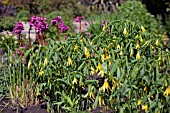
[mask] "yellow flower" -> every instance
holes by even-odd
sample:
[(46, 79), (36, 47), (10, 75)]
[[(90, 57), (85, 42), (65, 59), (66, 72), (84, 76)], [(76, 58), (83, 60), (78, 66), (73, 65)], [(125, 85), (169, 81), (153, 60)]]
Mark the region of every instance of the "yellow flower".
[(90, 53), (88, 49), (85, 47), (84, 46), (85, 50), (85, 54), (86, 58), (89, 58), (90, 57)]
[(47, 65), (48, 64), (48, 60), (49, 59), (45, 58), (44, 63), (44, 65)]
[(121, 50), (119, 54), (121, 57), (123, 54), (123, 52)]
[(130, 53), (130, 57), (132, 57), (133, 53), (133, 49), (131, 49)]
[(28, 69), (30, 69), (32, 63), (31, 60), (29, 60), (28, 65)]
[(120, 45), (118, 43), (117, 48), (118, 49), (120, 49)]
[(72, 61), (70, 57), (68, 57), (68, 59), (67, 66), (72, 65)]
[(90, 75), (94, 75), (95, 71), (95, 70), (91, 65), (91, 68)]
[(42, 76), (44, 73), (44, 69), (43, 71), (41, 67), (39, 74), (39, 76)]
[(102, 48), (103, 53), (104, 52), (107, 52), (107, 49), (106, 48)]
[(99, 62), (98, 64), (97, 71), (101, 71), (102, 70), (102, 66)]
[(147, 87), (145, 85), (144, 90), (145, 91), (147, 91)]
[(87, 98), (88, 94), (88, 92), (85, 96), (84, 94), (84, 98)]
[(142, 101), (143, 100), (138, 100), (137, 104), (138, 106), (141, 105)]
[(165, 90), (164, 95), (168, 96), (170, 93), (170, 86), (167, 86), (169, 87)]
[(142, 109), (146, 111), (144, 112), (148, 111), (148, 104), (145, 105), (141, 107), (143, 108)]
[(76, 77), (75, 76), (72, 82), (73, 85), (78, 83), (76, 82), (78, 81)]
[(165, 84), (165, 86), (168, 86), (168, 83), (166, 79)]
[(125, 27), (123, 33), (125, 36), (127, 33), (127, 31)]
[(156, 45), (157, 47), (159, 43), (158, 40), (158, 38), (155, 43)]
[(105, 57), (105, 59), (109, 59), (110, 57), (110, 55), (106, 54)]
[(136, 55), (136, 59), (139, 60), (140, 59), (140, 55), (139, 51)]
[(76, 51), (77, 53), (78, 49), (78, 45), (76, 44), (74, 47), (74, 51)]
[(143, 42), (142, 36), (140, 36), (140, 42)]
[(104, 93), (106, 89), (107, 90), (110, 89), (111, 91), (111, 89), (108, 82), (106, 81), (109, 79), (105, 79), (103, 86), (101, 88), (103, 91)]
[(103, 63), (105, 59), (105, 55), (103, 54), (102, 53), (101, 58), (101, 59)]
[(144, 27), (142, 25), (141, 28), (142, 32), (145, 32), (146, 31)]
[(113, 61), (111, 60), (109, 60), (109, 65), (112, 65), (113, 63)]
[(91, 41), (90, 44), (93, 45), (93, 41)]
[(83, 39), (80, 39), (80, 42), (83, 43)]
[(140, 47), (140, 45), (138, 43), (136, 46), (136, 49), (139, 49)]
[(98, 73), (98, 77), (100, 74), (103, 78), (104, 76), (104, 71), (102, 70)]
[(100, 95), (98, 98), (99, 102), (99, 106), (101, 106), (103, 102), (102, 103), (102, 99)]
[(94, 94), (91, 90), (90, 95), (91, 100), (92, 99), (95, 99)]
[(112, 87), (112, 91), (117, 87), (118, 83), (118, 79), (112, 81), (114, 82), (114, 83)]

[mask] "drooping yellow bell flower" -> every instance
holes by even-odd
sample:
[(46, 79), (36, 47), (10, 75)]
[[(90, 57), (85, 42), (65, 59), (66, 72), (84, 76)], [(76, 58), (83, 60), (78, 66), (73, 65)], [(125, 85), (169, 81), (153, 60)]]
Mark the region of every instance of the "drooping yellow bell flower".
[(101, 70), (100, 71), (98, 74), (98, 77), (100, 74), (103, 78), (104, 76), (104, 72), (105, 71)]
[(105, 55), (103, 54), (102, 53), (101, 58), (101, 59), (103, 63), (105, 59)]
[(130, 57), (132, 57), (133, 53), (133, 49), (131, 49), (130, 53)]
[(144, 90), (145, 91), (147, 91), (147, 87), (145, 85)]
[(78, 51), (78, 47), (77, 43), (74, 47), (74, 51), (77, 52)]
[(138, 106), (141, 105), (142, 101), (143, 100), (138, 100), (137, 104)]
[(165, 90), (164, 95), (168, 96), (170, 93), (170, 86), (167, 86), (169, 87)]
[(142, 36), (140, 36), (140, 42), (143, 42)]
[(145, 105), (141, 107), (143, 108), (142, 109), (146, 111), (144, 112), (148, 111), (148, 104)]
[(76, 82), (78, 81), (76, 77), (75, 76), (72, 82), (73, 85), (78, 83)]
[(85, 47), (84, 46), (85, 52), (86, 59), (87, 58), (91, 57), (90, 56), (90, 51)]
[(102, 104), (102, 99), (100, 95), (98, 98), (99, 102), (99, 106), (103, 105)]
[(157, 47), (159, 43), (158, 38), (155, 43), (156, 45)]
[(94, 94), (91, 90), (90, 95), (91, 100), (92, 99), (95, 99)]
[(121, 57), (123, 54), (123, 52), (121, 50), (119, 54)]
[(98, 64), (97, 71), (101, 71), (102, 70), (102, 66), (99, 62)]
[(120, 49), (120, 45), (118, 43), (117, 48), (118, 49)]
[(39, 76), (42, 76), (44, 73), (44, 69), (43, 71), (41, 67), (39, 74)]
[(136, 46), (136, 49), (139, 49), (140, 47), (140, 45), (138, 43)]
[(44, 60), (44, 65), (47, 65), (48, 63), (48, 59), (46, 57)]
[(125, 35), (128, 33), (126, 29), (127, 28), (124, 28), (123, 33)]
[(91, 68), (90, 75), (94, 75), (95, 71), (95, 70), (91, 65)]
[(145, 32), (146, 31), (144, 27), (142, 25), (141, 28), (142, 32)]
[(103, 91), (104, 93), (106, 89), (107, 91), (108, 89), (111, 90), (111, 89), (107, 80), (109, 79), (105, 79), (103, 86), (101, 88)]
[(31, 60), (29, 60), (28, 65), (28, 69), (30, 69), (32, 63)]
[(72, 61), (70, 57), (71, 56), (68, 57), (67, 66), (72, 65)]
[(136, 59), (139, 60), (140, 59), (140, 55), (139, 51), (136, 55)]

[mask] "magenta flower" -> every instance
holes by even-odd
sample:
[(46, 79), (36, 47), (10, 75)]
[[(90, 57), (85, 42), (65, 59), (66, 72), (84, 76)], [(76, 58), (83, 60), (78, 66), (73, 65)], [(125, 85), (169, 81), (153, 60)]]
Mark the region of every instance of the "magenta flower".
[(60, 29), (60, 32), (65, 32), (71, 29), (70, 28), (70, 27), (65, 25), (63, 21), (58, 28)]
[(32, 27), (34, 26), (36, 31), (37, 29), (39, 32), (44, 31), (49, 29), (49, 26), (46, 22), (46, 18), (33, 16), (31, 19), (30, 24), (31, 28)]
[(81, 22), (82, 18), (83, 19), (85, 18), (82, 16), (77, 16), (75, 20), (77, 22)]
[(23, 29), (24, 31), (24, 27), (22, 23), (23, 22), (17, 22), (14, 28), (14, 31), (13, 32), (18, 35), (18, 38), (21, 39), (21, 34)]
[(51, 23), (53, 26), (57, 25), (58, 23), (63, 22), (62, 17), (60, 16), (58, 16), (52, 20)]
[(88, 37), (89, 39), (91, 36), (92, 35), (88, 32), (86, 32), (86, 34)]

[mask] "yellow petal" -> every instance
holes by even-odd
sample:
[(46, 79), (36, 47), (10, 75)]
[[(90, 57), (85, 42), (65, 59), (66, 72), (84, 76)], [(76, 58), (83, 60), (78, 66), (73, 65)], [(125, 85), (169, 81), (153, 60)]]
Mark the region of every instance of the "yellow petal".
[(44, 65), (47, 65), (48, 64), (48, 60), (49, 59), (45, 58), (44, 63)]
[(142, 32), (145, 32), (146, 31), (144, 27), (142, 25), (141, 28)]
[(141, 105), (142, 101), (143, 100), (138, 100), (137, 104), (138, 106)]
[(147, 87), (145, 85), (144, 90), (145, 91), (147, 91)]
[(78, 45), (76, 44), (74, 47), (74, 51), (76, 51), (77, 53), (78, 49)]
[(167, 86), (169, 87), (165, 90), (164, 95), (168, 96), (170, 93), (170, 86)]
[(70, 57), (68, 57), (67, 66), (71, 65), (72, 63), (72, 61)]
[(133, 53), (133, 49), (131, 49), (130, 53), (130, 57), (132, 57)]
[(102, 66), (99, 62), (98, 65), (97, 70), (101, 71), (102, 70)]
[(123, 54), (123, 52), (121, 50), (119, 54), (121, 57)]
[(136, 59), (139, 60), (140, 59), (140, 55), (139, 51), (136, 55)]
[(28, 69), (30, 69), (32, 62), (31, 64), (31, 60), (29, 60), (28, 65)]
[(85, 47), (84, 46), (85, 52), (86, 59), (87, 58), (91, 57), (90, 56), (90, 53), (88, 49)]
[(123, 33), (125, 36), (127, 33), (127, 31), (125, 27)]
[(142, 109), (146, 111), (144, 112), (148, 111), (148, 104), (145, 105), (141, 107), (143, 108)]
[(118, 49), (120, 49), (120, 45), (118, 43), (117, 48)]
[(77, 84), (77, 80), (78, 81), (76, 77), (75, 76), (72, 82), (72, 84)]
[(39, 76), (41, 76), (45, 73), (44, 72), (41, 67), (39, 74)]
[(156, 45), (157, 47), (159, 43), (158, 38), (155, 43)]
[(136, 46), (136, 49), (139, 49), (140, 47), (140, 45), (138, 43)]

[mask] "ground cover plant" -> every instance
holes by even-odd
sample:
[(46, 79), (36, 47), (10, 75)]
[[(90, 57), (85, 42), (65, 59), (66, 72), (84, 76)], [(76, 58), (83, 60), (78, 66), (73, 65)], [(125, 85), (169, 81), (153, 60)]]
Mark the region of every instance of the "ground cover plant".
[[(19, 108), (23, 109), (27, 106), (34, 105), (42, 103), (46, 107), (48, 112), (77, 112), (82, 111), (93, 112), (96, 108), (100, 108), (100, 112), (153, 112), (170, 112), (170, 96), (170, 53), (169, 48), (164, 45), (163, 36), (162, 32), (157, 31), (156, 20), (151, 24), (145, 24), (145, 22), (133, 20), (133, 16), (127, 19), (117, 17), (117, 19), (108, 20), (104, 20), (98, 23), (98, 29), (94, 29), (96, 24), (91, 25), (88, 31), (82, 31), (82, 24), (83, 16), (79, 16), (74, 20), (79, 23), (79, 33), (72, 33), (67, 23), (60, 15), (56, 15), (56, 17), (51, 19), (50, 23), (46, 22), (46, 18), (44, 17), (33, 16), (30, 20), (30, 29), (35, 29), (36, 40), (33, 44), (30, 40), (30, 35), (27, 40), (22, 33), (23, 27), (22, 23), (18, 22), (14, 27), (13, 36), (0, 34), (0, 47), (1, 49), (0, 54), (4, 53), (2, 57), (3, 61), (1, 65), (0, 74), (2, 81), (0, 83), (2, 87), (0, 90), (3, 94), (6, 90), (12, 106), (16, 107), (16, 108), (19, 113)], [(148, 16), (152, 21), (152, 17)], [(126, 4), (133, 4), (131, 2)]]

